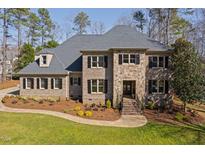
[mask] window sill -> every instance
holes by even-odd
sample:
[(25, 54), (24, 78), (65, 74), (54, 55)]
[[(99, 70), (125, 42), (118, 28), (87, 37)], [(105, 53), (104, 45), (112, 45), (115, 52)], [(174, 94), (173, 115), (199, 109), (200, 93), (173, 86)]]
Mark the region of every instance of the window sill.
[(97, 95), (101, 95), (106, 93), (100, 92), (92, 92), (89, 94)]

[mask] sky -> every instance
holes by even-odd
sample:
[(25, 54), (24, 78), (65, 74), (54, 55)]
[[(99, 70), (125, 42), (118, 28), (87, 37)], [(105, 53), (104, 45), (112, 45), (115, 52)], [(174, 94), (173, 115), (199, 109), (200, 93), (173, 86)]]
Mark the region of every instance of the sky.
[[(91, 23), (96, 21), (99, 22), (99, 21), (104, 23), (107, 32), (112, 26), (116, 24), (118, 19), (123, 16), (128, 16), (132, 13), (133, 9), (127, 8), (129, 9), (99, 9), (101, 8), (94, 9), (90, 9), (70, 8), (66, 9), (62, 8), (58, 8), (54, 9), (55, 8), (49, 9), (48, 8), (50, 15), (54, 22), (56, 22), (61, 28), (65, 33), (70, 33), (70, 31), (72, 31), (73, 24), (72, 26), (73, 19), (78, 13), (82, 11), (86, 13), (91, 21)], [(37, 13), (37, 9), (33, 9), (31, 10)], [(64, 40), (66, 36), (65, 34), (63, 40)], [(89, 34), (89, 30), (88, 28), (88, 32)], [(71, 33), (70, 35), (72, 35)]]

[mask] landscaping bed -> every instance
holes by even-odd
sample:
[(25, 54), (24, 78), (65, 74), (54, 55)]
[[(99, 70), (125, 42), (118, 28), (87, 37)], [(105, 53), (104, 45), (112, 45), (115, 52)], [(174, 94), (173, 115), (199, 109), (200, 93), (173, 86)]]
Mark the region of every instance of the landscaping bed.
[(172, 113), (167, 112), (169, 111), (164, 110), (161, 112), (159, 112), (156, 108), (150, 109), (144, 109), (144, 114), (148, 120), (148, 121), (152, 121), (165, 123), (181, 125), (186, 124), (199, 124), (204, 123), (205, 119), (205, 117), (201, 116), (197, 111), (191, 110), (187, 110), (185, 114), (181, 108), (181, 105), (174, 104)]
[(19, 80), (7, 80), (9, 81), (0, 82), (0, 89), (4, 89), (13, 87), (17, 86), (20, 82)]
[(55, 111), (62, 112), (64, 113), (82, 117), (83, 118), (93, 119), (100, 120), (105, 120), (112, 121), (117, 120), (120, 118), (120, 114), (119, 110), (110, 108), (105, 107), (107, 106), (91, 104), (93, 105), (84, 105), (81, 103), (77, 101), (72, 100), (64, 101), (58, 100), (60, 99), (48, 98), (44, 99), (35, 97), (29, 98), (17, 96), (5, 96), (2, 100), (5, 106), (14, 108), (27, 109), (38, 109)]

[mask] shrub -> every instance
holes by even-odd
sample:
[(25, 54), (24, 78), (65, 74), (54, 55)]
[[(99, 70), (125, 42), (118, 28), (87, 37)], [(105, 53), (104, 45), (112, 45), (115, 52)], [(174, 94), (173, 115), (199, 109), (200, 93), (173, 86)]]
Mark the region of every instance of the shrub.
[(52, 97), (48, 97), (47, 100), (47, 101), (53, 103), (58, 101), (56, 99)]
[(146, 108), (152, 110), (156, 108), (154, 107), (156, 107), (154, 102), (150, 101), (148, 101), (147, 105), (146, 103)]
[(66, 109), (63, 110), (64, 113), (68, 113), (68, 110)]
[(182, 114), (183, 113), (177, 112), (175, 116), (175, 119), (181, 122), (183, 121), (187, 121), (188, 119), (188, 117), (187, 116)]
[(81, 109), (81, 107), (79, 106), (75, 106), (74, 111), (80, 111)]
[(87, 117), (91, 117), (93, 114), (93, 112), (91, 111), (85, 111), (85, 116)]
[(106, 106), (109, 110), (111, 107), (111, 101), (108, 99), (106, 102)]
[(16, 100), (11, 100), (13, 101), (10, 103), (15, 104), (18, 102)]
[(79, 115), (81, 118), (84, 114), (84, 111), (80, 110), (77, 112), (78, 117)]
[(44, 102), (44, 100), (42, 98), (40, 101), (39, 99), (39, 104), (43, 104)]

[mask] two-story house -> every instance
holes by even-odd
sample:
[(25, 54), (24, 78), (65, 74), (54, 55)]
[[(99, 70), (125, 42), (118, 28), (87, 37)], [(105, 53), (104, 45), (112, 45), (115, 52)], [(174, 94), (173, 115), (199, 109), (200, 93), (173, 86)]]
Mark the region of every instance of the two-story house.
[(129, 26), (121, 25), (114, 27), (103, 35), (75, 35), (57, 47), (52, 49), (45, 49), (35, 57), (35, 61), (19, 72), (20, 76), (20, 95), (33, 96), (57, 96), (68, 99), (72, 98), (77, 99), (82, 99), (82, 103), (103, 103), (109, 98), (112, 102), (115, 108), (123, 97), (129, 97), (144, 100), (146, 96), (155, 95), (164, 96), (167, 92), (168, 94), (170, 73), (169, 68), (169, 57), (173, 52), (160, 43), (151, 39), (144, 34), (136, 31), (136, 29)]

